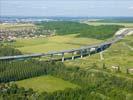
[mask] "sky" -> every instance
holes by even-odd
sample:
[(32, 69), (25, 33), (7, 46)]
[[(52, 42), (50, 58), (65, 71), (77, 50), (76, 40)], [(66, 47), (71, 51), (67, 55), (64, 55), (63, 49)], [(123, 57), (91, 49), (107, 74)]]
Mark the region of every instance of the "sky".
[(133, 17), (133, 0), (0, 0), (0, 16), (66, 16), (77, 17), (82, 16), (89, 17), (98, 16), (96, 17), (109, 16), (126, 16)]

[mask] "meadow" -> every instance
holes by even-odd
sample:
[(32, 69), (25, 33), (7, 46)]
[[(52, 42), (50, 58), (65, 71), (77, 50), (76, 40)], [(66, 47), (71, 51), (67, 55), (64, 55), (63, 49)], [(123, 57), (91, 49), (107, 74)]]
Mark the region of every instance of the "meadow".
[(100, 25), (121, 25), (127, 27), (133, 27), (133, 23), (119, 23), (109, 22), (111, 23), (105, 22), (89, 22), (85, 21), (82, 23), (85, 23), (89, 25), (99, 26)]
[(40, 93), (45, 91), (48, 92), (53, 92), (59, 90), (64, 90), (66, 88), (74, 88), (72, 89), (77, 88), (79, 88), (79, 86), (69, 82), (70, 81), (65, 81), (62, 79), (54, 77), (49, 75), (45, 75), (45, 76), (36, 77), (27, 79), (20, 81), (14, 82), (17, 84), (18, 84), (19, 87), (23, 87), (27, 89), (30, 88), (31, 88), (35, 91), (39, 92)]
[(57, 36), (51, 37), (42, 38), (26, 39), (17, 39), (17, 41), (11, 45), (15, 46), (18, 49), (24, 53), (45, 53), (51, 51), (56, 51), (70, 49), (78, 48), (82, 46), (94, 44), (101, 42), (102, 42), (102, 40), (83, 38), (76, 38), (77, 35), (74, 34), (74, 35)]

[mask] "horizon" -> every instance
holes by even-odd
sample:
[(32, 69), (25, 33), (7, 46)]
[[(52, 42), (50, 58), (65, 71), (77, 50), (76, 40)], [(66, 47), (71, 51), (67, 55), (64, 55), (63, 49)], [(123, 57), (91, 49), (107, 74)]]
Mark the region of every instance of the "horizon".
[(81, 17), (82, 18), (126, 18), (127, 17), (128, 18), (132, 18), (133, 16), (21, 16), (15, 15), (17, 16), (11, 15), (0, 15), (0, 17), (59, 17), (70, 18), (68, 17), (73, 18), (77, 18)]

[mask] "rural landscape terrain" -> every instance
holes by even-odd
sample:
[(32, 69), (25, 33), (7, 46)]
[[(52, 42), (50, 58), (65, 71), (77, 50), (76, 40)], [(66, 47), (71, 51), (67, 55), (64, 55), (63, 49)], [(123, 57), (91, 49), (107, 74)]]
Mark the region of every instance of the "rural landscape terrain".
[[(127, 35), (120, 40), (112, 45), (101, 53), (97, 53), (91, 54), (82, 58), (78, 59), (65, 60), (65, 62), (54, 60), (63, 57), (60, 55), (54, 55), (51, 60), (51, 56), (35, 58), (30, 57), (26, 59), (24, 58), (13, 60), (1, 60), (0, 63), (0, 97), (5, 100), (9, 99), (14, 100), (22, 99), (23, 100), (27, 99), (31, 100), (35, 99), (46, 100), (105, 100), (132, 100), (133, 96), (133, 35)], [(110, 40), (117, 35), (118, 31), (125, 29), (132, 28), (131, 23), (125, 23), (118, 25), (118, 23), (110, 25), (101, 23), (96, 21), (96, 25), (91, 25), (95, 22), (86, 22), (58, 21), (51, 21), (49, 22), (44, 22), (33, 24), (34, 23), (22, 24), (23, 23), (15, 24), (10, 23), (8, 24), (1, 24), (1, 40), (0, 55), (1, 57), (8, 56), (13, 56), (27, 54), (46, 53), (64, 50), (68, 50), (78, 48), (82, 48), (85, 46), (98, 44)], [(67, 53), (64, 57), (72, 57), (71, 53)], [(132, 31), (129, 33), (132, 34)]]
[(133, 100), (133, 0), (0, 0), (0, 100)]

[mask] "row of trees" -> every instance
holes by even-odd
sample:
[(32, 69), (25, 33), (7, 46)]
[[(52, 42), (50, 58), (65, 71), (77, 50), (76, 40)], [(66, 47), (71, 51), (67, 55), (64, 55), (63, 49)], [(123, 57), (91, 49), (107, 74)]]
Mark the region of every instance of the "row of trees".
[(53, 22), (46, 22), (37, 24), (40, 28), (49, 30), (56, 30), (56, 33), (60, 35), (74, 34), (78, 34), (80, 38), (81, 37), (85, 37), (99, 39), (106, 39), (112, 37), (114, 34), (118, 29), (123, 27), (124, 26), (112, 25), (104, 25), (96, 26), (92, 26), (82, 23), (75, 22), (63, 21), (55, 21)]
[(0, 64), (0, 83), (5, 82), (15, 81), (19, 80), (33, 77), (41, 75), (46, 74), (51, 70), (52, 70), (53, 67), (49, 67), (52, 66), (48, 63), (45, 63), (43, 66), (38, 64), (37, 61), (31, 60), (27, 61), (13, 61), (15, 62), (1, 61)]

